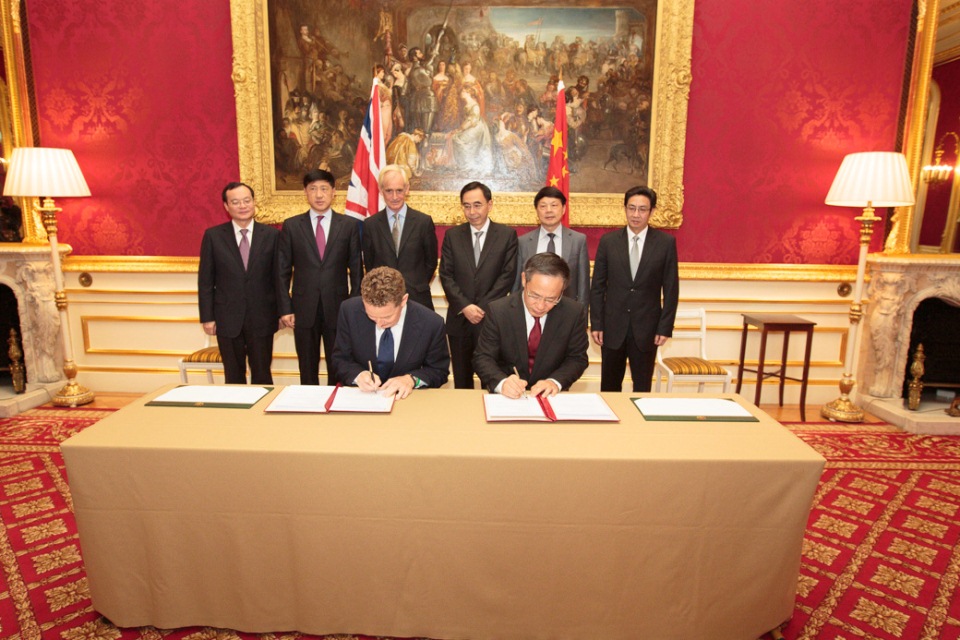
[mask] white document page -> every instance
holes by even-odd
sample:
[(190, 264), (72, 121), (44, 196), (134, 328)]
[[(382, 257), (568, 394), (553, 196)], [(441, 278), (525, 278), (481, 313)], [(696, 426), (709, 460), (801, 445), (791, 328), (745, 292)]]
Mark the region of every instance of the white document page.
[(524, 398), (514, 399), (498, 394), (485, 394), (483, 397), (487, 421), (531, 420), (546, 421), (547, 419), (539, 402), (535, 397), (531, 396)]
[(170, 390), (151, 400), (152, 403), (177, 403), (223, 405), (253, 405), (269, 392), (268, 387), (239, 385), (235, 386), (211, 385), (185, 385)]
[(728, 399), (716, 398), (652, 398), (634, 398), (634, 402), (644, 416), (695, 417), (702, 416), (718, 418), (740, 418), (753, 419), (752, 414), (736, 402)]
[(364, 392), (355, 387), (340, 387), (337, 391), (330, 411), (387, 413), (391, 411), (395, 399), (394, 395), (385, 396), (375, 392)]
[(288, 412), (311, 413), (326, 413), (325, 405), (335, 387), (331, 386), (301, 385), (290, 385), (283, 388), (265, 410), (267, 412)]
[(552, 408), (558, 420), (599, 421), (619, 421), (618, 417), (599, 394), (591, 393), (561, 393), (546, 399)]

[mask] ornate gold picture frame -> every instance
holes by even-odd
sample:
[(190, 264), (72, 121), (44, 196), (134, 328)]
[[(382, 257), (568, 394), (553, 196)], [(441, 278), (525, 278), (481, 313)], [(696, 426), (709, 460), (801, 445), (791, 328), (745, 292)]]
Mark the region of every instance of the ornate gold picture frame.
[[(233, 78), (236, 96), (241, 178), (252, 185), (258, 194), (259, 219), (273, 224), (305, 209), (301, 190), (277, 190), (276, 160), (277, 120), (273, 111), (277, 101), (272, 88), (278, 85), (272, 77), (271, 56), (276, 50), (269, 37), (272, 0), (231, 0), (234, 53)], [(649, 128), (648, 181), (660, 196), (654, 225), (676, 229), (682, 222), (683, 190), (683, 164), (690, 79), (690, 59), (694, 0), (634, 0), (626, 5), (631, 11), (650, 12), (656, 7), (656, 41), (653, 68), (653, 91)], [(618, 226), (623, 224), (622, 193), (595, 193), (575, 191), (571, 195), (571, 226)], [(457, 224), (463, 220), (456, 192), (416, 190), (409, 197), (411, 205), (430, 213), (438, 224)], [(535, 222), (531, 192), (498, 192), (495, 186), (495, 219), (511, 225), (529, 225)], [(441, 18), (455, 11), (477, 10), (481, 16), (492, 8), (510, 8), (512, 4), (482, 5), (454, 2), (435, 5), (435, 13)], [(395, 16), (408, 20), (409, 8), (391, 6)], [(346, 190), (339, 190), (335, 207), (341, 208)], [(576, 77), (564, 80), (568, 87), (576, 84)], [(541, 11), (550, 12), (553, 6), (544, 2)], [(357, 78), (361, 85), (370, 86), (368, 78)], [(638, 172), (636, 183), (646, 182), (645, 177)], [(370, 3), (368, 10), (375, 11), (378, 3)], [(474, 178), (465, 174), (464, 181)], [(610, 2), (606, 6), (621, 7)], [(413, 26), (404, 24), (413, 33)]]

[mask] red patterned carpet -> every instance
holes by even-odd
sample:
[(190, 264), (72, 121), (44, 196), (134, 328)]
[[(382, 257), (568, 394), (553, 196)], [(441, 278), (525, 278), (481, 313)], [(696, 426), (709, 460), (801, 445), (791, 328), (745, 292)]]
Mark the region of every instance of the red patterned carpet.
[[(782, 632), (786, 639), (960, 639), (960, 522), (960, 438), (909, 435), (883, 424), (861, 425), (808, 424), (787, 426), (827, 458), (827, 467), (815, 497), (805, 539), (796, 611)], [(109, 414), (109, 410), (40, 408), (0, 422), (0, 638), (81, 640), (144, 639), (177, 639), (206, 640), (310, 638), (299, 634), (241, 634), (226, 630), (199, 628), (172, 631), (152, 629), (118, 629), (92, 611), (58, 443)]]

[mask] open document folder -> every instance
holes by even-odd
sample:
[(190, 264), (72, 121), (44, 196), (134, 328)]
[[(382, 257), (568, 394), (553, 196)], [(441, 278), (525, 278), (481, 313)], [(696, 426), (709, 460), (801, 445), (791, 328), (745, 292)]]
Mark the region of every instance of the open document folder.
[(171, 406), (225, 408), (250, 408), (271, 391), (272, 387), (237, 385), (181, 385), (159, 395), (145, 404), (148, 406)]
[(302, 385), (284, 386), (264, 412), (312, 413), (343, 412), (374, 413), (390, 413), (396, 396), (390, 395), (385, 396), (375, 392), (364, 392), (354, 387)]
[(680, 398), (647, 397), (631, 399), (647, 421), (709, 421), (754, 422), (760, 421), (745, 408), (732, 399), (720, 398)]
[(487, 422), (502, 421), (584, 421), (588, 422), (605, 421), (619, 422), (619, 418), (610, 408), (600, 395), (589, 393), (562, 393), (552, 397), (530, 396), (515, 399), (511, 399), (499, 394), (487, 394), (483, 396)]

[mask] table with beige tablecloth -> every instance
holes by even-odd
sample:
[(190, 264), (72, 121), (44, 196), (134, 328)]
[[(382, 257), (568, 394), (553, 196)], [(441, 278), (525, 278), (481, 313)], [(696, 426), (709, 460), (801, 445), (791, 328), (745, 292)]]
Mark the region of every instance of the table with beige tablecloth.
[(418, 390), (387, 414), (264, 414), (277, 389), (251, 409), (143, 406), (153, 393), (62, 443), (93, 606), (118, 626), (176, 627), (206, 625), (255, 632), (290, 631), (444, 638), (707, 638), (752, 640), (792, 615), (805, 524), (824, 459), (767, 415), (736, 397), (760, 422), (646, 422), (625, 394), (603, 394), (620, 423), (485, 423), (480, 391)]

